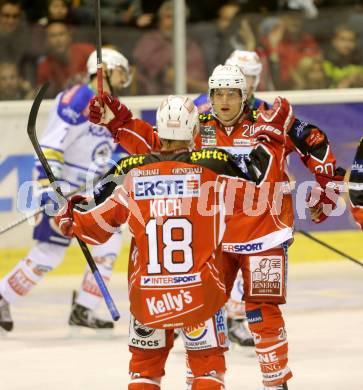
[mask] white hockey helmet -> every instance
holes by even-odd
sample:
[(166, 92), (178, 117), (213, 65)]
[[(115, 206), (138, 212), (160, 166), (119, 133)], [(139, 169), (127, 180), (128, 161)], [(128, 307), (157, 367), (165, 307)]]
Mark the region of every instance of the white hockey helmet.
[(254, 90), (256, 90), (258, 86), (260, 80), (260, 76), (262, 71), (262, 65), (261, 60), (257, 52), (253, 51), (234, 50), (231, 54), (226, 61), (226, 65), (235, 65), (239, 66), (243, 73), (247, 76), (252, 76), (256, 78), (254, 84)]
[[(126, 74), (126, 81), (124, 85), (124, 88), (130, 85), (132, 79), (132, 75), (130, 69), (129, 63), (126, 57), (116, 50), (109, 48), (102, 48), (102, 63), (106, 64), (107, 70), (112, 70), (118, 67), (122, 67)], [(89, 77), (97, 73), (97, 52), (95, 49), (90, 55), (87, 61), (87, 70)]]
[(246, 78), (239, 67), (235, 65), (218, 65), (214, 70), (208, 81), (209, 89), (209, 98), (212, 104), (212, 111), (213, 115), (219, 119), (217, 114), (215, 112), (213, 106), (212, 92), (216, 89), (239, 89), (241, 92), (241, 108), (239, 113), (237, 117), (242, 113), (247, 96), (247, 87)]
[(161, 139), (172, 140), (180, 140), (191, 141), (193, 138), (194, 128), (199, 126), (199, 116), (197, 108), (189, 97), (183, 96), (175, 96), (171, 95), (162, 101), (157, 111), (156, 118), (156, 123), (158, 134)]

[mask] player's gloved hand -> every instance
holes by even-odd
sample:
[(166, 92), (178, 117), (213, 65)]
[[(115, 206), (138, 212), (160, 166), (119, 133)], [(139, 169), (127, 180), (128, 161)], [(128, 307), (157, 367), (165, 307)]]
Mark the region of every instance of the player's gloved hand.
[(73, 195), (67, 202), (60, 210), (54, 219), (60, 230), (63, 235), (67, 237), (73, 237), (73, 210), (76, 204), (81, 203), (87, 199), (86, 197), (79, 195)]
[[(49, 184), (49, 180), (42, 179), (38, 179), (37, 184), (33, 189), (35, 198), (39, 207), (45, 207), (44, 212), (49, 216), (54, 216), (59, 210), (63, 204), (53, 188), (54, 187)], [(63, 188), (64, 189), (68, 189), (67, 183), (65, 183), (61, 180), (57, 180), (55, 185)]]
[(255, 134), (258, 139), (265, 139), (268, 141), (272, 140), (282, 144), (285, 143), (285, 136), (290, 129), (295, 119), (295, 116), (293, 112), (292, 107), (288, 101), (281, 97), (277, 97), (274, 102), (272, 107), (270, 109), (264, 102), (259, 108), (257, 116), (257, 120), (255, 126)]
[(335, 176), (320, 173), (316, 175), (317, 184), (309, 193), (306, 200), (309, 208), (312, 221), (318, 224), (324, 221), (337, 206), (339, 195), (342, 191), (344, 186), (344, 181), (345, 169), (338, 167), (335, 172)]
[(113, 134), (115, 132), (132, 118), (132, 113), (125, 105), (121, 103), (117, 97), (112, 96), (108, 93), (104, 92), (100, 98), (96, 96), (91, 99), (89, 105), (89, 120), (93, 123), (106, 126)]

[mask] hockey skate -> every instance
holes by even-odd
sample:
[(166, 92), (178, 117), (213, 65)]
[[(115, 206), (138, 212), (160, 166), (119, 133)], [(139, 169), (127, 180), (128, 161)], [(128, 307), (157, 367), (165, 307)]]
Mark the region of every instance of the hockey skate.
[(248, 328), (246, 323), (246, 319), (234, 319), (228, 318), (227, 320), (228, 332), (228, 336), (231, 342), (237, 343), (241, 346), (254, 346), (254, 342), (253, 337)]
[(287, 383), (285, 383), (280, 385), (269, 387), (265, 386), (264, 385), (263, 390), (288, 390)]
[(0, 295), (0, 328), (1, 328), (8, 332), (12, 331), (14, 323), (13, 322), (12, 317), (11, 319), (10, 307), (7, 301)]
[(114, 325), (113, 321), (108, 321), (100, 319), (94, 316), (94, 313), (89, 309), (83, 306), (76, 303), (75, 301), (76, 297), (76, 293), (74, 291), (72, 299), (72, 310), (68, 322), (69, 326), (84, 327), (94, 329), (113, 329)]

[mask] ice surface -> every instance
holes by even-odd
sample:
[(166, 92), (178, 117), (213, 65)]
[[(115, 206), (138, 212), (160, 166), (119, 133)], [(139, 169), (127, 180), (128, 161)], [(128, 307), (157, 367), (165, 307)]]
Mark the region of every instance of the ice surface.
[[(106, 390), (127, 389), (129, 355), (127, 345), (127, 333), (128, 327), (126, 275), (117, 274), (112, 279), (111, 292), (123, 317), (116, 325), (114, 332), (105, 334), (86, 329), (77, 334), (68, 328), (67, 319), (69, 314), (72, 289), (78, 288), (82, 276), (49, 277), (24, 300), (11, 308), (16, 327), (12, 333), (0, 336), (0, 390)], [(289, 340), (290, 364), (294, 377), (289, 384), (290, 390), (362, 390), (363, 344), (363, 269), (348, 261), (300, 264), (290, 266), (288, 298), (288, 304), (283, 307)], [(253, 348), (234, 345), (227, 355), (228, 371), (226, 377), (226, 390), (261, 390), (260, 376)], [(184, 354), (182, 342), (178, 339), (167, 363), (163, 389), (184, 389)], [(104, 316), (108, 315), (104, 306), (99, 313)]]

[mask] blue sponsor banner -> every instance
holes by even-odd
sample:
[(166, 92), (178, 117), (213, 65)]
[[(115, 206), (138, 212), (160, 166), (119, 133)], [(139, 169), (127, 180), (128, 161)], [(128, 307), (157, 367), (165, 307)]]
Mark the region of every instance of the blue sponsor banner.
[(32, 176), (34, 165), (34, 156), (31, 154), (16, 154), (14, 155), (9, 155), (5, 157), (0, 160), (0, 187), (6, 178), (11, 174), (15, 174), (17, 177), (17, 189), (16, 193), (12, 193), (5, 196), (0, 197), (0, 212), (9, 212), (16, 209), (16, 198), (18, 191), (20, 187), (24, 182), (32, 180)]
[[(294, 105), (295, 114), (300, 119), (314, 124), (326, 132), (330, 141), (337, 160), (337, 164), (349, 170), (353, 159), (358, 142), (363, 133), (363, 103), (340, 103), (338, 104), (314, 104), (310, 105), (304, 104)], [(4, 155), (0, 161), (0, 187), (10, 174), (16, 174), (18, 189), (22, 183), (32, 180), (32, 172), (34, 164), (34, 158), (32, 154), (25, 153), (23, 154)], [(296, 226), (298, 229), (315, 230), (332, 230), (351, 229), (357, 228), (350, 216), (348, 208), (341, 216), (337, 217), (329, 218), (321, 224), (317, 225), (310, 221), (307, 210), (305, 213), (305, 219), (296, 218)], [(290, 159), (290, 170), (293, 174), (298, 184), (308, 180), (314, 180), (314, 178), (310, 173), (303, 165), (296, 153), (292, 153)], [(16, 210), (16, 200), (17, 192), (7, 193), (3, 190), (0, 199), (0, 212), (10, 212)], [(155, 110), (141, 110), (141, 118), (155, 125)], [(294, 191), (294, 199), (296, 195), (296, 191)]]

